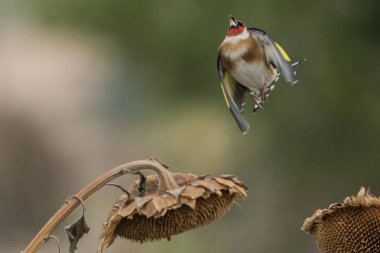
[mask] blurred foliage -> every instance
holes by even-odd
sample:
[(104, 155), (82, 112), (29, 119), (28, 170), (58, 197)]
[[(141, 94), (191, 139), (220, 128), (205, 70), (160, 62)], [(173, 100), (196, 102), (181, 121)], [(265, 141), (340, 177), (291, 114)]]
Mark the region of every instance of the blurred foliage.
[[(125, 70), (135, 78), (137, 82), (123, 86), (136, 86), (135, 90), (142, 90), (139, 103), (151, 112), (139, 112), (150, 114), (162, 106), (161, 110), (175, 110), (187, 103), (196, 104), (204, 100), (223, 108), (215, 66), (216, 50), (224, 35), (227, 25), (226, 15), (232, 13), (249, 24), (266, 30), (286, 48), (295, 60), (307, 56), (308, 62), (299, 69), (300, 85), (292, 88), (279, 86), (269, 101), (265, 110), (254, 117), (252, 135), (260, 135), (254, 125), (271, 128), (275, 137), (270, 138), (274, 145), (269, 148), (267, 156), (287, 160), (293, 156), (295, 165), (303, 161), (307, 163), (313, 158), (324, 165), (328, 161), (333, 171), (346, 170), (344, 157), (350, 157), (347, 161), (354, 172), (356, 167), (364, 162), (371, 168), (375, 164), (363, 157), (376, 155), (380, 124), (380, 103), (377, 97), (380, 90), (377, 79), (380, 38), (377, 29), (380, 23), (378, 13), (379, 1), (367, 1), (362, 2), (337, 0), (312, 2), (302, 1), (281, 2), (275, 1), (141, 1), (73, 1), (41, 1), (24, 1), (39, 14), (42, 21), (51, 26), (66, 26), (114, 38), (129, 64)], [(123, 93), (118, 90), (121, 104), (131, 96), (129, 92)], [(246, 144), (251, 147), (257, 144), (251, 138)], [(305, 170), (300, 166), (288, 166), (292, 169)], [(221, 121), (214, 124), (233, 124)], [(325, 159), (314, 158), (315, 154)], [(289, 141), (294, 145), (289, 148)]]
[[(175, 167), (184, 167), (188, 170), (204, 169), (224, 173), (234, 172), (247, 183), (250, 191), (241, 211), (220, 222), (233, 234), (223, 235), (215, 229), (199, 230), (200, 238), (194, 239), (190, 234), (189, 239), (208, 246), (211, 231), (222, 238), (212, 251), (227, 252), (234, 250), (239, 244), (239, 252), (305, 252), (311, 244), (299, 230), (304, 217), (309, 216), (315, 208), (325, 206), (355, 192), (359, 185), (372, 186), (375, 193), (380, 193), (379, 176), (380, 105), (379, 64), (380, 51), (379, 18), (380, 0), (289, 1), (262, 0), (258, 1), (219, 1), (181, 0), (174, 1), (68, 0), (62, 1), (40, 0), (24, 1), (17, 2), (34, 15), (42, 24), (50, 29), (65, 28), (110, 39), (118, 50), (118, 76), (108, 84), (104, 105), (108, 108), (99, 110), (121, 128), (126, 127), (122, 135), (136, 149), (147, 156), (154, 154)], [(287, 50), (293, 61), (305, 57), (309, 60), (298, 69), (299, 84), (290, 88), (281, 80), (263, 110), (251, 117), (249, 106), (245, 113), (251, 124), (251, 131), (245, 136), (241, 136), (224, 104), (216, 70), (216, 54), (228, 25), (227, 14), (233, 14), (248, 25), (264, 29)], [(197, 251), (206, 252), (207, 246), (196, 245)], [(159, 249), (167, 251), (172, 247), (166, 245)]]

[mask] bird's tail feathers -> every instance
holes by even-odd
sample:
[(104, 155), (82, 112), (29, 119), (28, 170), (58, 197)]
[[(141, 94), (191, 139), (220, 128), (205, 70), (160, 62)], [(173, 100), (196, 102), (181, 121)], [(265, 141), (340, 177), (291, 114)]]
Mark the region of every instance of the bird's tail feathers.
[(292, 68), (295, 68), (299, 65), (307, 61), (307, 59), (305, 58), (302, 59), (297, 61), (291, 64)]

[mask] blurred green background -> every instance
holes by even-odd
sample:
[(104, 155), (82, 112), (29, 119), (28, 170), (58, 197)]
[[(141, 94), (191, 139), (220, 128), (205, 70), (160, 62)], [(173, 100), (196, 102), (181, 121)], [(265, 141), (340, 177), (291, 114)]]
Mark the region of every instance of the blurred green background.
[[(170, 165), (172, 170), (216, 175), (228, 173), (238, 175), (249, 187), (249, 197), (234, 206), (225, 218), (210, 225), (172, 238), (171, 242), (159, 242), (141, 245), (119, 240), (106, 252), (258, 252), (318, 252), (311, 237), (299, 231), (304, 219), (318, 209), (356, 193), (360, 186), (370, 186), (374, 194), (380, 194), (379, 176), (380, 108), (379, 58), (380, 54), (380, 0), (277, 1), (273, 0), (241, 1), (216, 1), (182, 0), (173, 1), (25, 0), (2, 0), (0, 13), (0, 252), (20, 252), (67, 197), (75, 193), (97, 176), (119, 164), (145, 158), (154, 155)], [(281, 80), (265, 105), (265, 109), (251, 117), (249, 106), (245, 113), (252, 127), (246, 136), (241, 135), (223, 101), (216, 69), (216, 52), (227, 30), (229, 13), (250, 25), (264, 29), (283, 46), (294, 60), (305, 57), (309, 60), (298, 69), (299, 84), (290, 88)], [(79, 252), (96, 252), (98, 235), (107, 213), (120, 192), (112, 188), (105, 188), (87, 201), (87, 219), (92, 231), (79, 242)], [(78, 217), (77, 211), (56, 230), (65, 253), (68, 247), (62, 227)], [(48, 242), (39, 252), (56, 252), (54, 242)], [(126, 185), (131, 181), (123, 177), (117, 182)]]

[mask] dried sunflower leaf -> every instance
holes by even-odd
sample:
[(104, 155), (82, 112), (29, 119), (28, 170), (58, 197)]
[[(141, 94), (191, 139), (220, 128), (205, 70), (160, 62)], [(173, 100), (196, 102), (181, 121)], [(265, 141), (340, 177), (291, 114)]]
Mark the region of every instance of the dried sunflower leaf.
[(138, 197), (135, 199), (136, 203), (136, 208), (139, 210), (140, 209), (154, 197), (150, 196), (146, 196), (144, 197)]
[(135, 211), (137, 207), (137, 203), (134, 201), (129, 204), (121, 208), (119, 212), (118, 213), (120, 216), (125, 217), (129, 216), (131, 214)]
[(184, 204), (190, 207), (194, 210), (196, 207), (196, 201), (197, 200), (194, 199), (184, 202)]
[(178, 199), (179, 195), (185, 190), (186, 186), (184, 185), (180, 187), (173, 190), (168, 190), (167, 193), (171, 194), (173, 196), (177, 199)]
[(219, 183), (232, 188), (236, 185), (234, 182), (228, 179), (225, 179), (220, 177), (217, 177), (213, 179)]
[(68, 237), (70, 243), (69, 250), (70, 253), (74, 253), (77, 248), (77, 244), (84, 234), (89, 232), (90, 228), (87, 224), (85, 220), (84, 214), (82, 214), (82, 216), (73, 223), (65, 227), (64, 229), (67, 233)]
[(222, 178), (226, 179), (231, 180), (236, 184), (241, 187), (245, 189), (247, 189), (247, 186), (242, 183), (236, 176), (232, 175), (223, 175), (218, 178)]
[(213, 179), (221, 184), (222, 184), (229, 187), (235, 191), (240, 193), (241, 195), (246, 196), (246, 192), (247, 188), (245, 185), (244, 188), (237, 184), (236, 183), (232, 178), (228, 178), (228, 179), (220, 177), (217, 177)]
[(141, 214), (144, 214), (145, 216), (149, 218), (149, 217), (154, 216), (154, 214), (158, 212), (158, 209), (157, 211), (156, 207), (153, 202), (154, 201), (154, 197), (152, 200), (153, 201), (150, 201), (139, 210), (140, 215)]
[(178, 201), (174, 196), (167, 194), (163, 195), (162, 197), (158, 197), (160, 201), (161, 209), (168, 208), (172, 207), (173, 206), (178, 203)]
[(153, 202), (157, 209), (159, 213), (160, 212), (164, 209), (171, 207), (177, 203), (178, 203), (177, 199), (174, 196), (166, 194), (161, 197), (155, 197), (152, 202)]
[(216, 190), (220, 190), (224, 188), (225, 187), (214, 180), (213, 180), (209, 178), (204, 179), (206, 180), (201, 180), (192, 182), (191, 185), (194, 186), (200, 186), (205, 188), (212, 192), (215, 192)]
[(195, 199), (203, 195), (206, 190), (202, 187), (188, 186), (186, 188), (181, 194), (182, 197), (186, 197), (191, 199)]

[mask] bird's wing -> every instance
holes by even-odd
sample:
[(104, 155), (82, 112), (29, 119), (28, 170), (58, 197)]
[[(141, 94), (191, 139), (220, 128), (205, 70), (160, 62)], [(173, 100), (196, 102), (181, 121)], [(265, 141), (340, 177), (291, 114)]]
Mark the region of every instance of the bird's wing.
[(248, 31), (254, 36), (259, 39), (263, 47), (265, 55), (267, 59), (268, 63), (272, 64), (276, 68), (277, 68), (280, 74), (284, 77), (285, 81), (291, 84), (295, 84), (297, 81), (295, 77), (295, 72), (290, 62), (291, 61), (288, 55), (285, 51), (280, 45), (269, 38), (265, 31), (255, 28), (248, 28)]
[(218, 53), (217, 66), (221, 84), (222, 91), (227, 105), (237, 124), (239, 128), (244, 135), (249, 129), (249, 124), (242, 114), (244, 103), (244, 99), (247, 88), (238, 83), (233, 77), (226, 72), (220, 57), (220, 53)]

